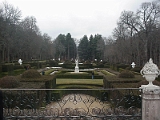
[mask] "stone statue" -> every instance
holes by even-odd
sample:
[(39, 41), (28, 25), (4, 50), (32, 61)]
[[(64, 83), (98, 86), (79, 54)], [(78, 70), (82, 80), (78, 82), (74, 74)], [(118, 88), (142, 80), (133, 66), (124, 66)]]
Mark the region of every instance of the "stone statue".
[(22, 64), (22, 60), (20, 59), (19, 58), (18, 62), (21, 66)]
[(75, 64), (76, 64), (75, 68), (75, 72), (78, 73), (79, 71), (78, 63), (78, 59), (75, 59)]
[(75, 63), (78, 68), (78, 59), (76, 60), (75, 58)]

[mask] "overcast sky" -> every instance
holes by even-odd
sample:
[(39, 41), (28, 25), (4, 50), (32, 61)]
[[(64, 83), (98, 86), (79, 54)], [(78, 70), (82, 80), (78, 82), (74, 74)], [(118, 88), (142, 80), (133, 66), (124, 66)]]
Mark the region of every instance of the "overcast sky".
[(65, 34), (69, 33), (71, 34), (73, 38), (79, 39), (86, 35), (89, 37), (91, 35), (100, 34), (104, 37), (108, 37), (108, 36), (112, 35), (113, 29), (114, 29), (122, 11), (126, 10), (127, 11), (132, 11), (136, 12), (136, 10), (140, 8), (141, 3), (146, 2), (151, 2), (154, 0), (6, 0), (8, 4), (12, 4), (14, 7), (18, 7), (22, 12), (22, 17), (33, 16), (37, 19), (37, 24), (40, 29), (41, 33), (46, 33), (54, 39), (60, 34)]

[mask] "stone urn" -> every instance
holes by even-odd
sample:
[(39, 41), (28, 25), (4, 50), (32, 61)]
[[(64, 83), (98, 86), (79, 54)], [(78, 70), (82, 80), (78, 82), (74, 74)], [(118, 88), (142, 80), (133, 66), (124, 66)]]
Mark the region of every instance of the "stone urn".
[(156, 85), (152, 85), (154, 84), (152, 83), (160, 73), (160, 71), (157, 66), (158, 65), (154, 64), (152, 59), (150, 57), (149, 62), (146, 63), (140, 72), (142, 74), (140, 75), (144, 75), (142, 76), (146, 78), (145, 79), (150, 83), (148, 85), (144, 85), (141, 87), (158, 87)]

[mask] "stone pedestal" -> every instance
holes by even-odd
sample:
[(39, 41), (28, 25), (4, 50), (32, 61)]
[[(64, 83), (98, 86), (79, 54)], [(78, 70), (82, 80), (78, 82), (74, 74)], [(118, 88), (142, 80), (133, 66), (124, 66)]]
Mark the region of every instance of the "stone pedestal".
[(142, 120), (160, 120), (160, 88), (159, 86), (147, 87), (143, 86), (141, 87), (142, 89)]
[(78, 73), (79, 71), (79, 67), (77, 65), (75, 68), (75, 73)]

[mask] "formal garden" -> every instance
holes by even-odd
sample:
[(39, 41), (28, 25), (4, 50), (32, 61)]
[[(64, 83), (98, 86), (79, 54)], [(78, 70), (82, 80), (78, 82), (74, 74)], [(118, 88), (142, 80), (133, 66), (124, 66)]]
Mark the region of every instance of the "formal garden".
[[(0, 87), (3, 88), (70, 88), (70, 86), (74, 87), (75, 88), (127, 88), (125, 87), (132, 88), (137, 88), (141, 86), (143, 84), (147, 84), (144, 79), (140, 74), (141, 67), (138, 67), (132, 68), (131, 65), (115, 64), (111, 64), (103, 62), (97, 63), (83, 63), (79, 64), (80, 73), (74, 73), (74, 70), (75, 64), (72, 60), (72, 62), (68, 62), (68, 61), (61, 64), (56, 61), (52, 60), (47, 60), (49, 61), (38, 61), (24, 62), (21, 66), (17, 61), (14, 63), (10, 63), (2, 64), (0, 67), (0, 77), (1, 75), (0, 84), (1, 82)], [(46, 83), (53, 80), (54, 81), (52, 85), (54, 86), (45, 86)], [(157, 78), (157, 80), (153, 82), (158, 85), (160, 85), (159, 82), (159, 78)], [(92, 72), (94, 72), (94, 79), (92, 79)], [(9, 83), (12, 82), (16, 82), (12, 84)], [(78, 87), (75, 86), (78, 85)]]
[[(53, 60), (50, 60), (46, 61), (39, 61), (23, 62), (23, 64), (19, 64), (16, 60), (15, 63), (10, 63), (2, 64), (1, 66), (0, 83), (0, 87), (4, 89), (43, 89), (94, 89), (98, 89), (123, 88), (139, 88), (141, 85), (148, 84), (146, 80), (140, 74), (141, 67), (136, 67), (134, 68), (133, 69), (131, 65), (117, 64), (110, 64), (106, 62), (80, 63), (78, 65), (79, 69), (79, 73), (74, 71), (76, 64), (74, 61), (67, 61), (63, 63)], [(63, 94), (59, 91), (55, 91), (56, 93), (57, 99), (59, 99), (65, 94), (69, 94), (67, 93), (63, 93)], [(160, 85), (159, 79), (153, 82), (155, 83), (153, 84)], [(89, 94), (96, 97), (98, 92), (94, 92), (96, 93)], [(102, 90), (98, 95), (100, 95), (104, 92)], [(125, 93), (122, 90), (121, 94)], [(92, 75), (94, 73), (94, 79)], [(69, 92), (72, 93), (72, 91)]]
[[(11, 113), (9, 114), (17, 114), (21, 117), (26, 117), (21, 114), (16, 112), (22, 109), (24, 113), (31, 117), (30, 114), (39, 114), (39, 110), (44, 109), (43, 111), (54, 109), (53, 113), (46, 112), (40, 117), (37, 118), (46, 117), (49, 113), (49, 118), (53, 118), (53, 114), (55, 115), (55, 108), (59, 111), (55, 117), (62, 115), (65, 119), (67, 114), (71, 117), (75, 114), (86, 114), (82, 117), (92, 117), (94, 116), (90, 114), (95, 114), (96, 118), (98, 114), (97, 111), (101, 110), (100, 114), (102, 118), (112, 117), (109, 115), (114, 114), (119, 117), (122, 111), (127, 115), (129, 114), (132, 120), (133, 115), (137, 120), (141, 117), (141, 97), (139, 96), (141, 92), (139, 88), (142, 85), (148, 84), (146, 80), (142, 76), (140, 73), (141, 67), (134, 67), (134, 69), (131, 65), (121, 64), (110, 64), (106, 62), (102, 62), (78, 63), (73, 61), (59, 62), (54, 60), (42, 61), (36, 61), (24, 62), (18, 63), (17, 61), (10, 63), (1, 64), (0, 83), (0, 87), (4, 93), (5, 102), (4, 107), (4, 115), (7, 119), (8, 109)], [(159, 78), (158, 78), (152, 83), (156, 85), (160, 85)], [(137, 109), (132, 109), (131, 113), (126, 112), (133, 106)], [(11, 107), (13, 109), (17, 108), (17, 110), (10, 111)], [(36, 113), (32, 110), (36, 108)], [(64, 113), (66, 111), (71, 111), (68, 113)], [(121, 110), (123, 105), (123, 110)], [(101, 109), (106, 109), (104, 111)], [(123, 115), (122, 119), (125, 117)], [(73, 112), (76, 110), (74, 114)]]

